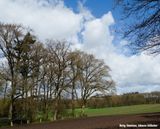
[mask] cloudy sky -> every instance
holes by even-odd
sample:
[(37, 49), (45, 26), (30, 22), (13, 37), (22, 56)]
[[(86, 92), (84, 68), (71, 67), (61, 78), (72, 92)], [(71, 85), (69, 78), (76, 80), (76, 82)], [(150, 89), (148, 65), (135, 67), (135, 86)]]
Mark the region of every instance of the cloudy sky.
[(43, 41), (47, 39), (51, 38), (55, 40), (66, 40), (74, 44), (74, 48), (83, 50), (89, 53), (93, 53), (97, 58), (105, 59), (104, 60), (109, 67), (113, 70), (109, 73), (112, 75), (113, 80), (115, 80), (118, 94), (129, 92), (133, 92), (137, 91), (139, 92), (160, 91), (160, 56), (153, 57), (142, 53), (138, 55), (129, 55), (130, 51), (123, 46), (129, 42), (119, 38), (119, 35), (115, 33), (115, 26), (121, 26), (122, 21), (120, 20), (120, 16), (119, 9), (114, 11), (112, 0), (101, 0), (101, 2), (97, 0), (66, 0), (62, 1), (56, 0), (0, 0), (0, 22), (9, 23), (14, 23), (23, 24), (24, 26), (32, 28), (38, 38)]

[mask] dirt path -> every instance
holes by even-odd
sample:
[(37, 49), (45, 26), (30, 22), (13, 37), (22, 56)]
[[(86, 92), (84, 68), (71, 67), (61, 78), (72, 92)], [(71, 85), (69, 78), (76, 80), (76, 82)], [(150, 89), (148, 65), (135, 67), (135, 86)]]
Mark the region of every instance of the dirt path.
[[(150, 114), (132, 115), (127, 115), (109, 116), (105, 116), (93, 117), (85, 118), (70, 120), (65, 120), (54, 122), (38, 124), (33, 124), (22, 126), (7, 128), (0, 128), (3, 129), (124, 129), (123, 127), (119, 127), (120, 125), (123, 126), (127, 124), (131, 125), (130, 126), (134, 124), (134, 126), (140, 124), (138, 125), (143, 124), (143, 126), (150, 124), (151, 127), (137, 127), (139, 129), (160, 129), (160, 113), (154, 113)], [(136, 129), (136, 127), (126, 127), (128, 129)], [(158, 127), (153, 127), (155, 125), (158, 125)]]

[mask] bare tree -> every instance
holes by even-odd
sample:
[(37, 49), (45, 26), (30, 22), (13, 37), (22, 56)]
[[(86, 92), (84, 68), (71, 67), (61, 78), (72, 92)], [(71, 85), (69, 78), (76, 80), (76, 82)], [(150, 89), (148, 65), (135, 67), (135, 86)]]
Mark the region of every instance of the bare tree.
[(50, 73), (52, 70), (51, 78), (52, 82), (51, 83), (52, 85), (50, 86), (54, 88), (51, 89), (54, 89), (54, 119), (55, 121), (58, 117), (58, 114), (60, 102), (61, 101), (62, 93), (69, 85), (68, 72), (69, 72), (68, 65), (69, 61), (68, 57), (69, 49), (69, 45), (68, 45), (64, 42), (56, 42), (50, 41), (48, 45), (48, 48), (50, 56)]
[(103, 60), (96, 59), (93, 55), (87, 54), (82, 52), (81, 55), (81, 64), (79, 68), (80, 70), (79, 83), (79, 87), (81, 95), (82, 103), (82, 107), (83, 109), (86, 105), (89, 98), (90, 97), (97, 92), (101, 92), (105, 94), (109, 91), (110, 91), (114, 90), (115, 86), (113, 81), (110, 79), (109, 70), (110, 70), (108, 66), (103, 62)]
[(43, 53), (43, 55), (41, 67), (39, 73), (38, 73), (40, 77), (40, 82), (39, 84), (40, 88), (39, 92), (40, 90), (38, 97), (39, 99), (39, 96), (43, 96), (43, 104), (42, 109), (45, 116), (44, 117), (45, 120), (49, 119), (48, 118), (48, 114), (51, 109), (51, 101), (53, 98), (54, 89), (52, 85), (53, 85), (52, 82), (54, 71), (52, 68), (52, 63), (50, 61), (50, 56), (48, 50), (44, 48)]
[(132, 49), (133, 48), (135, 48), (135, 50), (143, 50), (141, 51), (147, 50), (152, 54), (157, 53), (155, 54), (159, 54), (160, 50), (160, 1), (158, 0), (129, 0), (131, 1), (125, 0), (116, 0), (116, 3), (122, 7), (123, 11), (123, 20), (126, 19), (129, 21), (127, 26), (126, 24), (124, 29), (123, 27), (124, 33), (124, 37), (130, 40), (131, 42)]
[(3, 55), (7, 60), (9, 71), (11, 86), (10, 84), (11, 90), (11, 94), (10, 92), (11, 100), (10, 109), (9, 113), (9, 117), (11, 120), (11, 126), (13, 126), (13, 118), (15, 114), (16, 105), (14, 105), (15, 100), (21, 96), (26, 99), (23, 100), (25, 105), (24, 106), (25, 110), (24, 113), (27, 113), (29, 108), (27, 102), (29, 86), (28, 79), (30, 76), (32, 70), (31, 63), (31, 58), (30, 54), (31, 50), (31, 46), (35, 43), (34, 37), (28, 32), (30, 30), (28, 30), (23, 27), (19, 25), (9, 24), (0, 24), (0, 48)]
[(42, 69), (43, 65), (47, 62), (47, 54), (46, 50), (43, 45), (42, 43), (37, 42), (31, 47), (30, 56), (30, 74), (29, 79), (30, 85), (29, 89), (30, 99), (29, 98), (30, 102), (28, 103), (32, 104), (32, 107), (29, 108), (30, 119), (33, 120), (36, 114), (40, 109), (38, 104), (41, 103), (42, 103), (41, 100), (41, 83), (43, 79), (42, 72), (43, 74)]
[(17, 57), (16, 59), (17, 54), (15, 50), (15, 46), (19, 43), (19, 39), (23, 37), (22, 28), (22, 27), (18, 25), (4, 24), (1, 23), (0, 26), (0, 47), (1, 51), (6, 59), (9, 67), (9, 71), (11, 76), (11, 89), (12, 89), (10, 94), (11, 98), (11, 102), (10, 106), (9, 117), (11, 120), (11, 126), (13, 126), (13, 121), (12, 123), (14, 111), (13, 109), (15, 98), (16, 91), (17, 77), (17, 69), (16, 69), (18, 64), (17, 61)]
[(70, 52), (68, 57), (70, 61), (69, 66), (70, 72), (67, 74), (69, 74), (70, 82), (71, 82), (70, 87), (71, 97), (72, 103), (71, 101), (72, 114), (74, 118), (75, 115), (75, 102), (78, 97), (77, 92), (77, 87), (78, 83), (77, 85), (79, 75), (80, 75), (79, 69), (81, 62), (80, 56), (81, 52), (77, 51), (72, 51), (74, 52)]

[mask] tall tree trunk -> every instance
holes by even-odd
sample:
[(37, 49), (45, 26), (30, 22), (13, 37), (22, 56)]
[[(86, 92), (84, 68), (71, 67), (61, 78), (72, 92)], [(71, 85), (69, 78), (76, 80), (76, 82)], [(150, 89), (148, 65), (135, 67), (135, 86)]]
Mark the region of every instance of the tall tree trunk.
[(9, 116), (10, 122), (10, 126), (13, 126), (13, 99), (14, 99), (13, 95), (11, 95), (11, 99), (9, 111)]
[(84, 99), (82, 100), (81, 113), (82, 118), (85, 114), (85, 109), (87, 101)]
[(75, 89), (74, 83), (73, 81), (72, 94), (72, 114), (73, 118), (75, 115), (75, 109), (74, 98), (75, 100), (74, 93), (74, 89), (75, 91), (74, 87)]
[(57, 120), (59, 113), (58, 115), (59, 108), (58, 110), (61, 98), (61, 92), (59, 92), (55, 100), (55, 107), (54, 116), (54, 120)]
[(14, 76), (13, 72), (11, 72), (12, 74), (12, 78), (11, 85), (12, 89), (11, 94), (11, 99), (9, 111), (10, 127), (11, 126), (13, 126), (13, 116), (14, 112), (13, 108), (14, 102), (14, 97), (15, 89), (14, 82), (15, 81), (14, 78), (13, 74)]
[(58, 110), (58, 99), (55, 100), (55, 104), (54, 107), (55, 105), (54, 109), (55, 107), (54, 112), (54, 120), (57, 120)]

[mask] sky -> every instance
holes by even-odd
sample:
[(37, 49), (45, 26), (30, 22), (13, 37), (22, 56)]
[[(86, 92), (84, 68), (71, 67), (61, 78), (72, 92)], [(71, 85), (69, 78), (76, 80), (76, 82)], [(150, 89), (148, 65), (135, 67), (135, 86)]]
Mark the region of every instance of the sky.
[(119, 38), (119, 35), (115, 31), (115, 26), (120, 28), (123, 21), (120, 20), (121, 14), (121, 9), (114, 9), (114, 5), (113, 0), (63, 0), (65, 1), (59, 0), (0, 0), (0, 22), (9, 23), (21, 24), (27, 27), (32, 28), (35, 34), (41, 41), (45, 41), (46, 39), (63, 40), (73, 43), (73, 49), (79, 49), (95, 55), (98, 59), (103, 59), (107, 65), (111, 68), (110, 75), (111, 73), (112, 78), (116, 83), (117, 93), (120, 94), (130, 92), (143, 92), (160, 91), (160, 56), (153, 56), (145, 54), (144, 52), (136, 55), (127, 55), (131, 51), (124, 46), (129, 43), (129, 41)]

